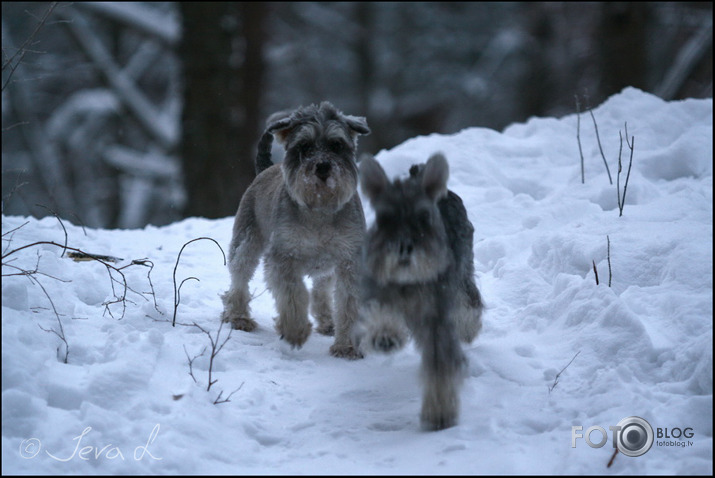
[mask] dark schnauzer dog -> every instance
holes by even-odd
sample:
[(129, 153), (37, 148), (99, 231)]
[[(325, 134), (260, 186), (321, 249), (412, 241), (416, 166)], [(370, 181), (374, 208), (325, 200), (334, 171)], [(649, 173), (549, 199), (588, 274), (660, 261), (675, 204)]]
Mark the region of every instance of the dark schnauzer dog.
[[(231, 287), (222, 297), (224, 305), (222, 320), (231, 323), (234, 329), (252, 331), (257, 323), (249, 315), (250, 294), (248, 286), (262, 255), (264, 259), (266, 282), (274, 297), (279, 315), (276, 321), (276, 329), (282, 338), (294, 347), (302, 347), (311, 332), (311, 323), (308, 317), (309, 308), (318, 323), (318, 333), (336, 336), (329, 353), (337, 357), (358, 358), (362, 356), (351, 340), (351, 331), (358, 314), (359, 267), (360, 253), (365, 231), (365, 221), (360, 199), (357, 193), (358, 171), (355, 156), (358, 135), (369, 134), (365, 118), (345, 115), (327, 101), (290, 112), (276, 113), (269, 118), (266, 130), (259, 143), (256, 165), (257, 176), (242, 198), (235, 218), (228, 265), (231, 276)], [(286, 154), (282, 164), (272, 165), (270, 151), (274, 136), (285, 148)], [(303, 282), (305, 275), (313, 277), (313, 287), (310, 296)]]
[(459, 340), (469, 343), (476, 337), (481, 328), (482, 299), (474, 281), (473, 249), (473, 229), (461, 199), (446, 186), (449, 173), (447, 160), (440, 154), (435, 154), (423, 165), (412, 166), (408, 179), (390, 182), (381, 166), (371, 157), (361, 158), (360, 177), (362, 191), (369, 199), (375, 211), (376, 219), (366, 236), (363, 254), (363, 278), (360, 323), (356, 328), (356, 338), (361, 347), (386, 352), (400, 349), (411, 334), (422, 353), (422, 376), (425, 384), (420, 421), (425, 429), (436, 430), (450, 427), (456, 423), (459, 412), (459, 388), (466, 362)]

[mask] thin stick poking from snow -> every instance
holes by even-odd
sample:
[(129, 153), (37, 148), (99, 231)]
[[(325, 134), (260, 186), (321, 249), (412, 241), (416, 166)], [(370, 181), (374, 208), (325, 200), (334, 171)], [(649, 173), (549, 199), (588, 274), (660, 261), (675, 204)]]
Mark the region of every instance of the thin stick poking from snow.
[(584, 162), (584, 158), (582, 150), (582, 147), (580, 139), (580, 104), (578, 99), (578, 95), (574, 95), (576, 103), (577, 123), (577, 140), (579, 149), (581, 170), (581, 181), (583, 185), (585, 183)]
[(597, 123), (595, 118), (591, 109), (588, 110), (593, 120), (597, 140), (600, 152), (606, 168), (610, 184), (612, 185), (612, 179), (610, 171), (604, 154), (600, 140)]
[(580, 353), (580, 351), (578, 351), (571, 360), (556, 376), (554, 380), (554, 382), (549, 388), (549, 394), (555, 388), (559, 381), (559, 378), (561, 375), (571, 364)]

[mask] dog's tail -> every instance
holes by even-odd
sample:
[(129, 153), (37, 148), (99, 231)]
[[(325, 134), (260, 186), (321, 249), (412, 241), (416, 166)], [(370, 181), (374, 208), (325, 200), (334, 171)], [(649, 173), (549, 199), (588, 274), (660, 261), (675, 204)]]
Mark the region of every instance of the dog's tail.
[(257, 149), (257, 154), (255, 162), (255, 169), (256, 175), (260, 174), (263, 171), (273, 165), (271, 151), (273, 140), (273, 134), (269, 131), (265, 131), (259, 141)]

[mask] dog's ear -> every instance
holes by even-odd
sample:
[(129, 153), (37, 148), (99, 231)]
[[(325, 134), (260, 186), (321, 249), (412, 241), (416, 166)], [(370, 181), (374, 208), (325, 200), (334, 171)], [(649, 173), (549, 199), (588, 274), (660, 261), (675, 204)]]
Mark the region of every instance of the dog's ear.
[(342, 115), (346, 123), (352, 131), (353, 137), (354, 137), (358, 134), (363, 135), (368, 135), (371, 131), (369, 128), (365, 117), (360, 117), (349, 115)]
[(285, 144), (286, 141), (289, 134), (295, 125), (295, 122), (291, 111), (282, 111), (273, 114), (267, 119), (266, 124), (267, 124), (266, 131), (272, 133), (275, 138), (277, 139), (280, 144)]
[(389, 185), (389, 180), (383, 169), (377, 161), (371, 155), (362, 155), (360, 162), (360, 180), (362, 191), (372, 203), (382, 194)]
[(449, 175), (449, 168), (446, 158), (440, 153), (434, 153), (429, 159), (424, 167), (422, 179), (422, 184), (428, 197), (434, 201), (439, 199), (447, 194), (447, 182)]

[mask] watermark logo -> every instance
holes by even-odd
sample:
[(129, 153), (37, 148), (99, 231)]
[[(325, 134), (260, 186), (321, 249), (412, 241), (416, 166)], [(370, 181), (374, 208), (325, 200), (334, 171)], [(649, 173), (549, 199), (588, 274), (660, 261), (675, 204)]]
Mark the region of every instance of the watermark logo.
[(622, 419), (615, 427), (608, 427), (615, 432), (614, 440), (619, 451), (626, 456), (636, 457), (644, 454), (649, 451), (653, 444), (654, 436), (653, 430), (649, 423), (643, 418), (633, 416)]
[[(648, 452), (654, 444), (661, 446), (693, 446), (693, 441), (681, 441), (680, 438), (691, 438), (695, 435), (691, 427), (683, 428), (657, 428), (655, 434), (653, 428), (645, 419), (635, 416), (623, 418), (617, 425), (608, 427), (612, 434), (612, 446), (624, 455), (631, 457), (638, 457)], [(577, 439), (584, 439), (591, 448), (602, 448), (608, 441), (608, 434), (604, 428), (599, 426), (591, 426), (583, 433), (583, 426), (572, 426), (572, 448), (576, 447)], [(669, 440), (659, 440), (664, 437)], [(671, 438), (679, 441), (670, 440)]]
[[(102, 458), (112, 460), (116, 459), (125, 460), (125, 452), (121, 448), (110, 443), (101, 447), (92, 445), (84, 445), (83, 440), (91, 431), (92, 427), (86, 427), (81, 434), (73, 438), (72, 441), (77, 441), (71, 454), (64, 456), (58, 456), (45, 447), (44, 450), (41, 441), (37, 438), (31, 438), (23, 440), (20, 444), (19, 451), (21, 457), (27, 459), (35, 459), (43, 450), (45, 455), (57, 461), (63, 462), (67, 462), (74, 459), (87, 460), (98, 460)], [(152, 445), (158, 436), (160, 425), (156, 424), (152, 430), (147, 440), (142, 444), (133, 448), (133, 454), (126, 450), (127, 456), (132, 457), (136, 461), (140, 461), (144, 459), (162, 460), (162, 458), (153, 454), (150, 450), (150, 445)]]

